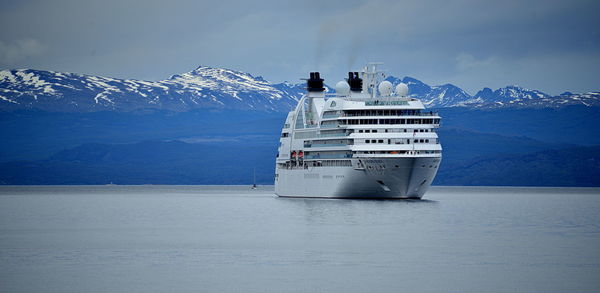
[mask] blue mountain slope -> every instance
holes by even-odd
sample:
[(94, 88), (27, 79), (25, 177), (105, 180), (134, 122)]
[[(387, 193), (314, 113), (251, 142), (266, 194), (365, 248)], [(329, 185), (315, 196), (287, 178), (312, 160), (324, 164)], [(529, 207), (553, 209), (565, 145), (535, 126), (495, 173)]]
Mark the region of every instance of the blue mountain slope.
[(559, 143), (550, 143), (544, 142), (523, 136), (507, 136), (496, 134), (478, 132), (449, 128), (439, 129), (438, 133), (443, 149), (443, 162), (444, 168), (449, 168), (477, 158), (495, 155), (507, 155), (524, 154), (539, 151), (554, 149), (560, 149), (574, 146), (573, 144)]
[(596, 187), (600, 186), (600, 146), (592, 147), (578, 147), (565, 149), (541, 151), (523, 155), (514, 155), (490, 156), (472, 160), (451, 168), (441, 168), (434, 182), (438, 185), (471, 185), (484, 186), (488, 185), (505, 186), (583, 186)]
[(584, 145), (600, 145), (600, 138), (597, 134), (600, 123), (600, 107), (570, 106), (556, 108), (478, 108), (471, 108), (455, 107), (439, 109), (439, 113), (442, 117), (442, 129), (454, 128), (486, 133), (492, 133), (507, 136), (524, 136), (545, 142)]
[(46, 160), (0, 163), (0, 184), (106, 184), (112, 182), (116, 184), (252, 184), (252, 172), (255, 167), (258, 184), (273, 184), (274, 162), (277, 144), (269, 142), (239, 143), (222, 144), (217, 142), (197, 143), (186, 143), (178, 141), (146, 141), (132, 144), (87, 144), (59, 152)]

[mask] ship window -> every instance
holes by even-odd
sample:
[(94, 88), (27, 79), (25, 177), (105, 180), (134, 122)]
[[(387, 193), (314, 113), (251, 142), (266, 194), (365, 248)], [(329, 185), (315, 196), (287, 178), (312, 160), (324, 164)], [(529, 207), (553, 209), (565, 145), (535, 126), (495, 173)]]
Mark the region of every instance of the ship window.
[(363, 130), (359, 130), (359, 133), (363, 133)]
[(379, 131), (377, 130), (372, 130), (373, 133), (377, 133)]
[(303, 116), (301, 111), (298, 111), (296, 119), (296, 123), (295, 128), (298, 129), (303, 129), (304, 127), (304, 123)]
[(378, 143), (383, 143), (383, 140), (378, 140)]
[(365, 140), (365, 143), (370, 143), (370, 140)]
[(280, 137), (288, 137), (289, 135), (289, 133), (282, 133), (282, 136)]
[(370, 133), (370, 130), (365, 130), (365, 133)]

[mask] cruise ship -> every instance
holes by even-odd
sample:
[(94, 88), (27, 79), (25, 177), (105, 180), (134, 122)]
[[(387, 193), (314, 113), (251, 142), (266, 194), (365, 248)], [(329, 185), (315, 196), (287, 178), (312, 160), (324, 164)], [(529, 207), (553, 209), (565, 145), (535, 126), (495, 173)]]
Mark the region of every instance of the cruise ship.
[(408, 96), (408, 85), (401, 83), (394, 87), (377, 68), (381, 63), (368, 63), (361, 72), (349, 72), (347, 79), (336, 84), (335, 93), (327, 94), (319, 72), (311, 72), (307, 84), (307, 92), (299, 101), (295, 109), (288, 113), (281, 135), (276, 161), (275, 184), (275, 193), (281, 197), (351, 198), (376, 199), (420, 199), (430, 186), (440, 165), (442, 149), (436, 131), (439, 127), (441, 118), (438, 114), (427, 110), (420, 100)]

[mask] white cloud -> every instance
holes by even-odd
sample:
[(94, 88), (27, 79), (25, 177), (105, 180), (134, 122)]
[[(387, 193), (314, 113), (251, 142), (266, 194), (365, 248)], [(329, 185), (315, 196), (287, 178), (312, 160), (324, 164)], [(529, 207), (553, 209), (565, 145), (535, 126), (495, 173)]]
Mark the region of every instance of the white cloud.
[(26, 38), (5, 42), (0, 40), (0, 64), (7, 65), (12, 65), (24, 60), (29, 57), (33, 57), (42, 55), (45, 50), (44, 46), (38, 41), (36, 39)]

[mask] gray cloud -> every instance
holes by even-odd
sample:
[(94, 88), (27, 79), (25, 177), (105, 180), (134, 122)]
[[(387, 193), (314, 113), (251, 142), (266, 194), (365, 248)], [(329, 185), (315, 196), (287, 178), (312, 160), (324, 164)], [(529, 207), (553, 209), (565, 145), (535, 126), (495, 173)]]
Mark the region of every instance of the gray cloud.
[(11, 65), (17, 64), (25, 59), (29, 57), (34, 57), (42, 55), (44, 51), (44, 46), (40, 42), (34, 39), (27, 38), (21, 39), (4, 42), (5, 41), (0, 40), (0, 64)]
[(414, 76), (430, 83), (453, 83), (473, 93), (484, 86), (498, 87), (514, 83), (555, 94), (564, 90), (579, 91), (600, 90), (600, 20), (595, 14), (600, 8), (598, 1), (515, 1), (482, 1), (470, 0), (448, 1), (241, 1), (140, 1), (123, 0), (87, 1), (60, 0), (56, 1), (8, 1), (0, 10), (0, 40), (5, 48), (10, 40), (35, 40), (45, 48), (42, 55), (16, 49), (24, 57), (0, 59), (4, 67), (29, 67), (131, 78), (160, 79), (204, 65), (233, 68), (261, 75), (272, 81), (297, 80), (312, 70), (320, 70), (330, 84), (345, 76), (346, 71), (357, 68), (366, 61), (383, 61), (390, 74)]

